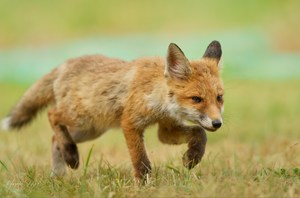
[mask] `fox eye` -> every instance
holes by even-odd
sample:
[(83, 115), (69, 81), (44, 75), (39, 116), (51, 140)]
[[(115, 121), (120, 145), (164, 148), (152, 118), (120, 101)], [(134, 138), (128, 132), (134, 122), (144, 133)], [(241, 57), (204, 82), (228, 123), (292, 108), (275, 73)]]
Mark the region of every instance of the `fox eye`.
[(197, 96), (193, 96), (192, 99), (195, 103), (200, 103), (204, 100), (202, 98)]
[(218, 95), (217, 97), (217, 101), (220, 102), (224, 101), (223, 100), (223, 95)]

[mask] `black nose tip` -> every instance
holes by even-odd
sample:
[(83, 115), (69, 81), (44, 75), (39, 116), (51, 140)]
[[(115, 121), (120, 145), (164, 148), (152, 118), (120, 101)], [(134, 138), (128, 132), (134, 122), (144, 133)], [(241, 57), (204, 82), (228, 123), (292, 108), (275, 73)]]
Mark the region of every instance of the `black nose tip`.
[(219, 120), (213, 120), (212, 123), (213, 127), (216, 128), (220, 128), (222, 126), (222, 122)]

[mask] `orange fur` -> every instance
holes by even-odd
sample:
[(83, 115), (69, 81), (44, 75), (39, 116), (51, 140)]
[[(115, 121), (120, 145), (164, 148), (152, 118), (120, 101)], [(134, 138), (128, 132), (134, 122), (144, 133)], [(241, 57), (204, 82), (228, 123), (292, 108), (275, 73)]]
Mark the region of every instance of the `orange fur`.
[[(161, 142), (169, 144), (177, 144), (188, 143), (188, 149), (183, 158), (184, 165), (188, 168), (194, 167), (201, 159), (204, 153), (206, 144), (206, 134), (204, 129), (214, 131), (220, 127), (222, 123), (221, 115), (223, 107), (223, 85), (220, 77), (218, 63), (221, 57), (221, 46), (216, 40), (209, 45), (202, 59), (189, 62), (178, 46), (170, 43), (166, 60), (161, 58), (143, 58), (129, 62), (98, 55), (81, 57), (69, 60), (55, 69), (40, 80), (30, 88), (5, 120), (5, 124), (11, 128), (19, 128), (29, 122), (39, 110), (49, 105), (53, 106), (48, 111), (49, 121), (54, 131), (53, 142), (52, 140), (53, 171), (54, 175), (63, 175), (65, 171), (64, 163), (73, 168), (77, 168), (79, 163), (78, 153), (76, 143), (94, 139), (101, 135), (110, 128), (120, 126), (123, 130), (126, 141), (134, 168), (136, 178), (140, 179), (151, 172), (151, 166), (144, 146), (143, 135), (144, 129), (151, 124), (159, 123), (158, 135)], [(185, 125), (184, 120), (193, 121), (197, 126)]]

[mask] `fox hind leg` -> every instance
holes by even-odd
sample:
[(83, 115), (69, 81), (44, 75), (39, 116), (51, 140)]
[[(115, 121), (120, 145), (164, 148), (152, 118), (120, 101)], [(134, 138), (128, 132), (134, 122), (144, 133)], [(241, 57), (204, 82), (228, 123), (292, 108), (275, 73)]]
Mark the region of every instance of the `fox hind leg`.
[(77, 169), (79, 165), (79, 155), (78, 151), (77, 146), (71, 138), (68, 130), (66, 126), (62, 125), (59, 125), (60, 131), (64, 134), (64, 138), (68, 140), (62, 144), (61, 148), (61, 152), (64, 159), (67, 164), (68, 165), (73, 169)]
[(59, 147), (57, 140), (55, 138), (55, 134), (52, 138), (52, 172), (51, 176), (55, 176), (59, 177), (65, 175), (66, 171), (66, 165)]
[(59, 174), (63, 173), (64, 175), (65, 170), (63, 170), (63, 163), (67, 164), (69, 166), (73, 169), (77, 169), (79, 165), (79, 155), (77, 147), (69, 133), (68, 129), (64, 124), (63, 126), (63, 121), (59, 115), (55, 110), (56, 109), (49, 109), (48, 114), (49, 121), (55, 133), (53, 139), (52, 143), (53, 171), (55, 174), (56, 172)]

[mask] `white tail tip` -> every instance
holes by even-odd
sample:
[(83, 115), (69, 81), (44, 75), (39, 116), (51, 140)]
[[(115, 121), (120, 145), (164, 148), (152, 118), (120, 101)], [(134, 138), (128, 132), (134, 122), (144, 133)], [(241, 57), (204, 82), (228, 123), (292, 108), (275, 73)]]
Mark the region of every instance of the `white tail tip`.
[(10, 125), (11, 117), (8, 117), (4, 118), (1, 122), (1, 126), (2, 130), (7, 131), (11, 130), (10, 129)]

